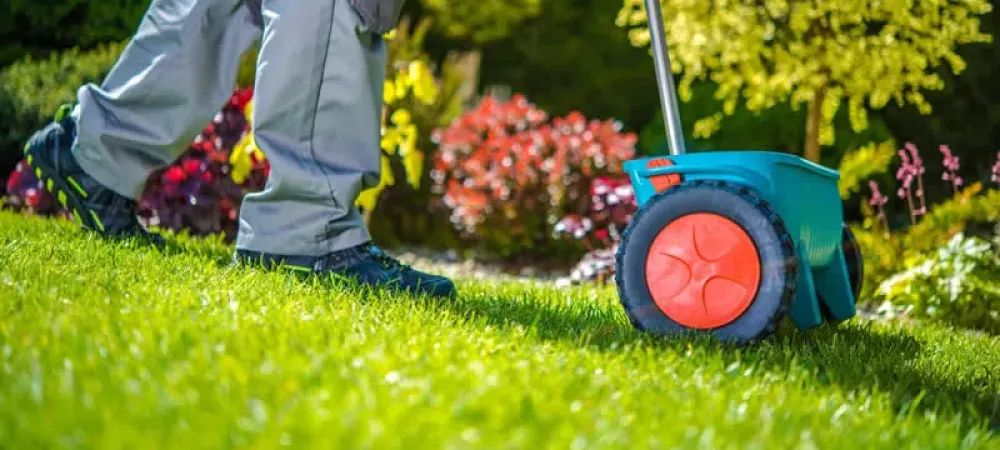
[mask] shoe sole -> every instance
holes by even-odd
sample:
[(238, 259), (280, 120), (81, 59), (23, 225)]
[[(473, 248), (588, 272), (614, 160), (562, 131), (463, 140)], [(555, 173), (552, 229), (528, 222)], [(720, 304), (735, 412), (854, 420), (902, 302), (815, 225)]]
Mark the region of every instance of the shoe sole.
[(83, 201), (89, 196), (78, 182), (71, 177), (62, 178), (56, 175), (55, 169), (46, 163), (29, 141), (24, 147), (23, 151), (26, 163), (32, 170), (37, 179), (41, 181), (45, 190), (55, 197), (61, 206), (69, 210), (77, 222), (89, 230), (105, 233), (104, 224), (93, 210), (85, 207)]

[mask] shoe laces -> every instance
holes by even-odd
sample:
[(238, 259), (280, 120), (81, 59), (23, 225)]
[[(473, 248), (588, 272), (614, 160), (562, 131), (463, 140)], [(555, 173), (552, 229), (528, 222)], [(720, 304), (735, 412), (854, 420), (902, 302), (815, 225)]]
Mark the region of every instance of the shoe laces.
[(401, 272), (405, 272), (411, 270), (411, 266), (403, 263), (387, 254), (379, 247), (373, 244), (367, 244), (363, 250), (367, 254), (374, 260), (386, 267), (400, 270)]
[(125, 221), (120, 225), (131, 227), (137, 226), (141, 228), (137, 216), (137, 204), (135, 201), (120, 195), (104, 187), (99, 193), (92, 193), (94, 199), (88, 206), (94, 209), (101, 215), (115, 221)]

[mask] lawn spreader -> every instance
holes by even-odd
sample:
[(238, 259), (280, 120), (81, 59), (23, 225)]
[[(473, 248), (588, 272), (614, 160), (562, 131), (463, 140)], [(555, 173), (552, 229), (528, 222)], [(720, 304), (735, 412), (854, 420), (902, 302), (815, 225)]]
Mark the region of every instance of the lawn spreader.
[(619, 296), (633, 326), (657, 334), (708, 334), (739, 345), (754, 343), (770, 335), (788, 315), (797, 329), (806, 330), (828, 323), (838, 323), (854, 316), (862, 278), (862, 261), (858, 245), (844, 220), (838, 188), (839, 172), (790, 154), (776, 152), (739, 150), (686, 153), (666, 44), (659, 0), (646, 0), (654, 62), (665, 122), (670, 155), (636, 158), (623, 164), (633, 187), (639, 209), (623, 233), (616, 257), (616, 279)]

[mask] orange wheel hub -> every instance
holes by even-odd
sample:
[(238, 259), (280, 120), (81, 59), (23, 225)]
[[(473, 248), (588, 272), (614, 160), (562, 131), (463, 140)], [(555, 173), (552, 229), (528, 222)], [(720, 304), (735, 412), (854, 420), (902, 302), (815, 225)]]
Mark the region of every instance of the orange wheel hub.
[(660, 231), (651, 245), (645, 268), (646, 282), (653, 300), (662, 312), (680, 325), (695, 329), (708, 329), (723, 326), (735, 320), (752, 304), (760, 284), (761, 266), (757, 249), (750, 236), (737, 224), (725, 217), (710, 213), (698, 213), (684, 216), (670, 223)]

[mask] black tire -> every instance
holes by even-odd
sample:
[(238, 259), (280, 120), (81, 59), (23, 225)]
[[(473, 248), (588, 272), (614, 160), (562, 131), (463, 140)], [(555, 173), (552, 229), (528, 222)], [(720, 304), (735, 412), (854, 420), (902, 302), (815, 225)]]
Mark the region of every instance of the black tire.
[(843, 240), (842, 244), (845, 255), (846, 263), (853, 294), (856, 300), (860, 296), (863, 285), (864, 273), (864, 263), (860, 246), (849, 226), (845, 223), (843, 226)]
[[(845, 260), (848, 272), (848, 276), (855, 302), (857, 302), (863, 286), (864, 272), (864, 263), (860, 247), (850, 227), (846, 223), (842, 225), (842, 241), (841, 245), (845, 255)], [(844, 321), (835, 319), (826, 304), (818, 293), (820, 310), (824, 320), (828, 323), (835, 326), (840, 324)]]
[[(727, 182), (696, 180), (675, 185), (654, 197), (637, 212), (623, 234), (617, 255), (616, 281), (621, 302), (631, 323), (640, 330), (660, 335), (687, 334), (709, 334), (721, 340), (740, 345), (751, 344), (772, 334), (787, 315), (796, 291), (798, 267), (792, 238), (778, 214), (758, 195), (749, 188)], [(662, 229), (675, 220), (693, 213), (714, 213), (735, 222), (747, 233), (755, 245), (760, 258), (760, 280), (756, 294), (750, 306), (738, 317), (727, 324), (709, 330), (695, 330), (681, 325), (662, 312), (653, 299), (646, 282), (645, 265), (651, 244)]]

